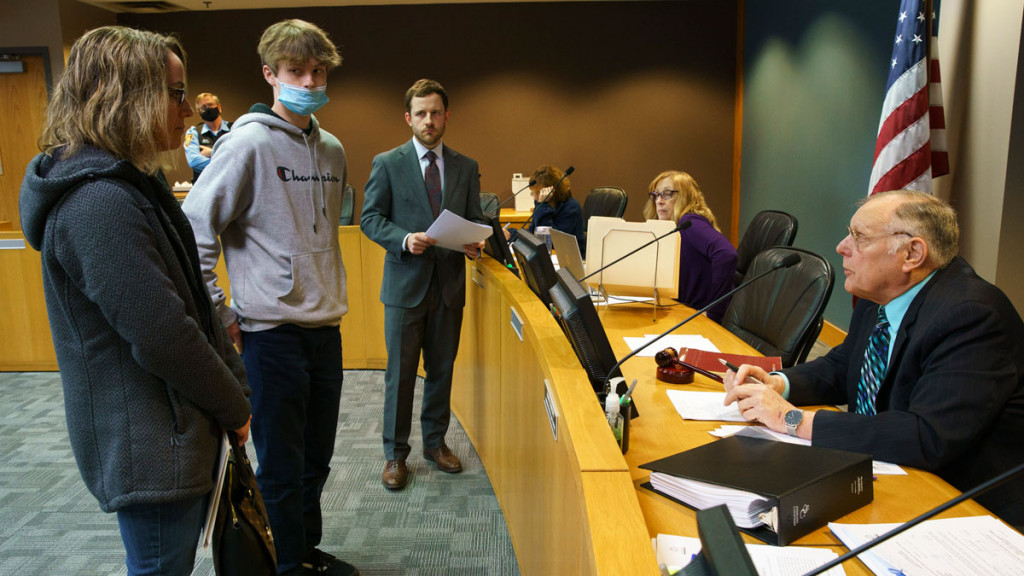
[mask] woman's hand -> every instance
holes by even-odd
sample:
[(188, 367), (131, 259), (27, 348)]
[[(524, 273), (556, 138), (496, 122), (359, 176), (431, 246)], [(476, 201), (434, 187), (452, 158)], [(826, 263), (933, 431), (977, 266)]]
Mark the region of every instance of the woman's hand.
[(238, 438), (239, 444), (243, 444), (248, 441), (250, 427), (251, 423), (251, 414), (245, 425), (241, 428), (234, 430), (234, 432)]

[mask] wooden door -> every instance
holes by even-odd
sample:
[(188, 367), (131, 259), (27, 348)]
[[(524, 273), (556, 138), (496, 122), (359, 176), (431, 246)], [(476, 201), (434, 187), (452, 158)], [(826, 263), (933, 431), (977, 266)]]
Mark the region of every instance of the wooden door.
[(0, 74), (0, 223), (8, 220), (11, 224), (11, 230), (20, 231), (21, 227), (18, 211), (18, 198), (21, 184), (27, 164), (39, 151), (37, 144), (44, 120), (47, 101), (44, 61), (42, 56), (22, 56), (25, 71), (21, 73)]

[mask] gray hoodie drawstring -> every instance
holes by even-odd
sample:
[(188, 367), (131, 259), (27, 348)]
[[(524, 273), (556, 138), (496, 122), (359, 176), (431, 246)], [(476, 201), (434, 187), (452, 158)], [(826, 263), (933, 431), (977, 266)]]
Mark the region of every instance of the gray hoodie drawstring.
[(313, 220), (313, 230), (314, 234), (318, 233), (318, 228), (316, 212), (315, 199), (313, 187), (314, 180), (319, 180), (318, 166), (316, 162), (315, 153), (315, 145), (311, 149), (309, 136), (303, 133), (303, 138), (307, 148), (307, 158), (310, 166), (309, 193), (309, 198), (311, 206), (311, 212)]
[[(321, 211), (326, 221), (327, 218), (326, 207), (326, 190), (323, 175), (318, 172), (318, 176), (317, 180), (320, 184), (321, 202)], [(318, 169), (319, 162), (318, 151), (314, 146), (313, 151), (315, 165)]]

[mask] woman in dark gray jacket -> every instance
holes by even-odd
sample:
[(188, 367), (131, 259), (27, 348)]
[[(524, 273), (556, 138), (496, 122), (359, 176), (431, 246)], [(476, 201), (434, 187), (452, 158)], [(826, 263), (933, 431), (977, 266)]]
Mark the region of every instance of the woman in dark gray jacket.
[(216, 464), (221, 429), (233, 430), (244, 442), (249, 432), (249, 393), (242, 364), (214, 312), (198, 266), (198, 256), (192, 231), (160, 171), (161, 156), (180, 147), (186, 119), (193, 113), (185, 93), (184, 51), (174, 38), (121, 27), (105, 27), (88, 32), (73, 45), (66, 68), (50, 102), (40, 145), (43, 152), (29, 164), (19, 197), (22, 225), (27, 241), (41, 252), (46, 303), (62, 379), (70, 440), (82, 477), (103, 511), (116, 512), (131, 574), (191, 574)]

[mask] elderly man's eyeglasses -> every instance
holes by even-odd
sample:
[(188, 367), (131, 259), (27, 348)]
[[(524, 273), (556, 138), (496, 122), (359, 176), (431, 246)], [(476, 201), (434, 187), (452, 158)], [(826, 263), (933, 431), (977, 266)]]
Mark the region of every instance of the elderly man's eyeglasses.
[(867, 235), (854, 231), (851, 226), (847, 226), (848, 234), (852, 239), (857, 249), (861, 249), (865, 245), (869, 244), (872, 239), (885, 236), (889, 236), (904, 235), (913, 238), (913, 235), (907, 232), (887, 232)]
[(656, 201), (659, 197), (664, 200), (668, 200), (674, 197), (679, 192), (676, 190), (667, 190), (660, 192), (654, 192), (648, 193), (652, 201)]
[(171, 97), (171, 102), (177, 101), (177, 106), (182, 106), (185, 102), (187, 94), (187, 90), (182, 88), (166, 87)]

